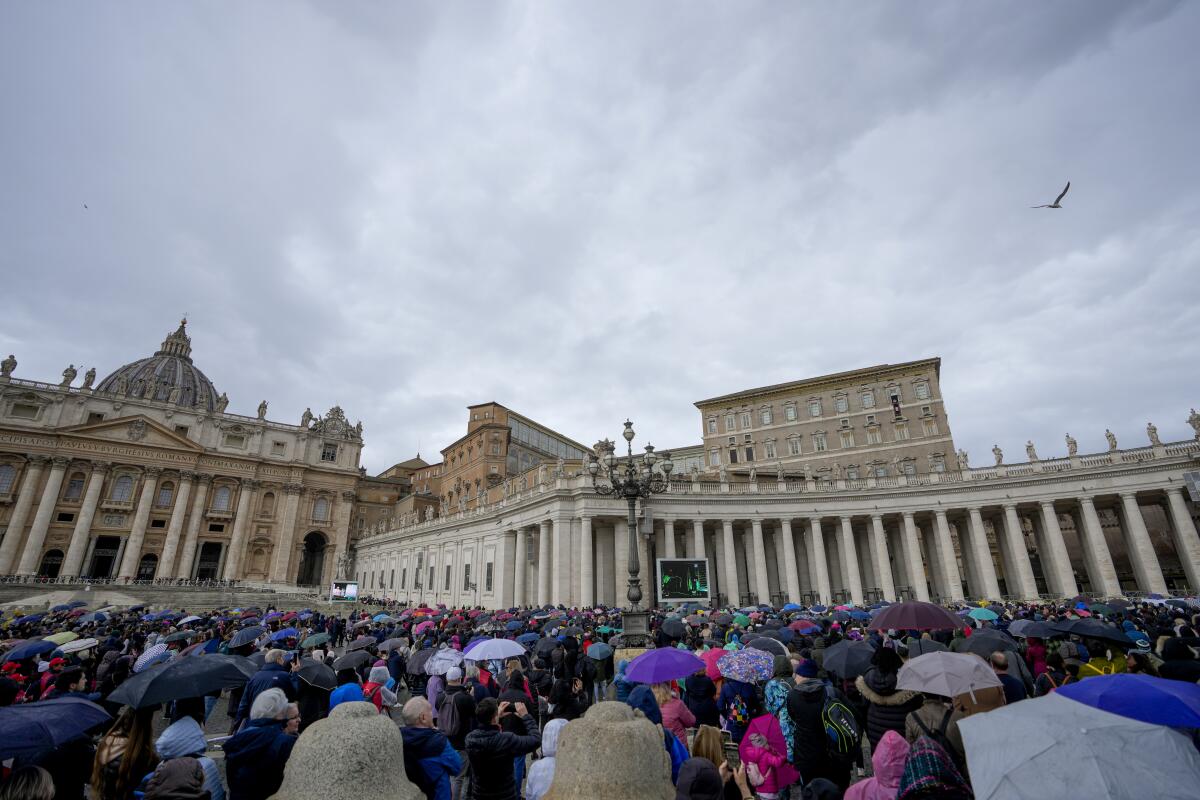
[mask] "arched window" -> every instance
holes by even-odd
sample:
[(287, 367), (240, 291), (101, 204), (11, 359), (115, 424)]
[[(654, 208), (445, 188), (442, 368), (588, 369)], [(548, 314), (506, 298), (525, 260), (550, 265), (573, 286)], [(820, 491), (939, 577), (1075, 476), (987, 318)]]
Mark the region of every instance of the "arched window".
[(269, 516), (273, 514), (275, 502), (275, 496), (273, 492), (268, 492), (263, 495), (260, 505), (260, 514), (264, 516)]
[(329, 519), (329, 502), (327, 498), (323, 497), (319, 497), (314, 501), (313, 512), (313, 520), (326, 521)]
[(16, 473), (16, 469), (10, 464), (0, 465), (0, 494), (7, 494), (11, 492), (15, 483)]
[(66, 489), (63, 496), (63, 501), (78, 501), (82, 495), (85, 479), (84, 473), (76, 472), (70, 476)]
[(174, 486), (172, 482), (167, 481), (160, 484), (155, 505), (161, 507), (169, 507), (172, 502), (174, 491)]
[(110, 499), (117, 502), (129, 502), (132, 496), (134, 481), (132, 477), (128, 475), (120, 475), (115, 479), (111, 492)]
[(231, 506), (231, 488), (228, 486), (219, 486), (215, 491), (213, 499), (212, 510), (216, 511), (225, 512), (229, 511)]

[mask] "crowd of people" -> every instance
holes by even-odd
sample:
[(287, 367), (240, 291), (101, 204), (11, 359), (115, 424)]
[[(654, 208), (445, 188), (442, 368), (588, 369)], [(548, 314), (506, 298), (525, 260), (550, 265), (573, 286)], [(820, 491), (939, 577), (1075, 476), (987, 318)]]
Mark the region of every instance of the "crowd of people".
[[(265, 800), (270, 797), (340, 797), (357, 762), (374, 788), (352, 796), (479, 800), (663, 797), (667, 800), (972, 797), (972, 750), (964, 743), (963, 720), (1103, 676), (1140, 675), (1198, 685), (1200, 607), (1192, 600), (1155, 598), (1091, 603), (1079, 598), (1060, 602), (932, 606), (947, 622), (891, 628), (885, 621), (910, 605), (712, 609), (693, 604), (653, 612), (651, 642), (624, 641), (620, 609), (517, 608), (505, 610), (356, 605), (352, 613), (264, 608), (212, 610), (121, 608), (90, 610), (81, 601), (31, 615), (15, 610), (0, 616), (0, 800), (163, 800)], [(905, 666), (935, 653), (964, 654), (986, 679), (960, 694), (913, 687)], [(44, 711), (43, 743), (28, 741), (30, 712)], [(371, 765), (395, 763), (396, 778), (383, 790)]]

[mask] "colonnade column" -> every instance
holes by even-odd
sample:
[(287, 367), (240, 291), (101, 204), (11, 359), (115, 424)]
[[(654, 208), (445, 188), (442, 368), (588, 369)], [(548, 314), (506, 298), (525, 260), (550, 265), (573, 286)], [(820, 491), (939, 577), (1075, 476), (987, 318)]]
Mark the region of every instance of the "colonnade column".
[(30, 457), (22, 478), (21, 487), (12, 515), (6, 527), (6, 532), (0, 547), (0, 575), (8, 574), (12, 567), (17, 553), (16, 549), (23, 537), (25, 522), (33, 504), (33, 497), (45, 465), (49, 460), (47, 456), (36, 455)]
[(876, 563), (879, 574), (878, 578), (884, 599), (892, 601), (897, 599), (887, 542), (887, 535), (883, 524), (882, 515), (875, 514), (871, 516), (872, 528), (872, 536)]
[(961, 577), (950, 533), (946, 512), (942, 509), (935, 510), (936, 534), (944, 579), (949, 590), (950, 600), (957, 601), (964, 599)]
[(173, 573), (174, 577), (184, 579), (190, 578), (194, 558), (196, 550), (200, 526), (203, 520), (208, 488), (213, 478), (212, 474), (202, 473), (198, 475), (196, 493), (193, 499), (185, 537), (180, 556), (178, 569)]
[(755, 571), (755, 588), (758, 603), (771, 603), (766, 563), (766, 556), (761, 519), (755, 518), (751, 520), (753, 547), (753, 552)]
[(780, 519), (777, 534), (782, 540), (787, 598), (789, 602), (799, 603), (801, 598), (798, 569), (794, 539), (790, 519)]
[(627, 521), (625, 517), (621, 517), (614, 522), (614, 598), (616, 607), (623, 608), (628, 607), (629, 549), (629, 530)]
[(1082, 495), (1079, 499), (1082, 522), (1084, 546), (1086, 552), (1090, 553), (1097, 574), (1090, 576), (1094, 589), (1099, 591), (1104, 597), (1114, 597), (1121, 594), (1121, 588), (1103, 530), (1092, 497)]
[(89, 541), (91, 528), (109, 466), (107, 462), (93, 462), (79, 515), (75, 525), (60, 575), (64, 577), (78, 577)]
[(704, 529), (704, 520), (698, 519), (693, 521), (693, 550), (692, 557), (698, 559), (705, 559), (706, 555)]
[(586, 515), (581, 518), (580, 589), (580, 606), (587, 608), (595, 605), (594, 584), (595, 569), (592, 527), (592, 518)]
[(844, 515), (840, 520), (840, 532), (839, 543), (840, 555), (846, 567), (848, 588), (853, 604), (861, 604), (863, 600), (862, 584), (858, 558), (855, 545), (852, 526), (850, 517)]
[(194, 472), (181, 472), (179, 489), (175, 498), (162, 551), (155, 574), (156, 578), (168, 577), (172, 575), (180, 538), (187, 509), (187, 503), (190, 497), (194, 476)]
[(810, 528), (809, 535), (812, 546), (812, 556), (811, 563), (815, 565), (815, 583), (822, 603), (828, 603), (832, 601), (832, 594), (830, 576), (820, 517), (811, 517), (810, 522)]
[(1003, 507), (1005, 518), (1005, 538), (1010, 556), (1009, 561), (1016, 574), (1012, 576), (1008, 589), (1010, 594), (1014, 594), (1023, 600), (1037, 597), (1038, 591), (1036, 583), (1015, 504), (1006, 502)]
[[(52, 466), (40, 499), (33, 523), (21, 553), (17, 574), (22, 575), (35, 575), (41, 558), (41, 551), (58, 499), (60, 488), (70, 459), (63, 457), (53, 457)], [(22, 532), (18, 529), (14, 531), (10, 528), (6, 536), (13, 534), (13, 538), (19, 539)]]
[(517, 527), (515, 535), (514, 578), (513, 605), (519, 607), (526, 605), (526, 567), (527, 555), (526, 532), (525, 527)]
[(269, 578), (273, 582), (281, 582), (292, 583), (289, 576), (296, 521), (298, 513), (299, 503), (303, 488), (301, 484), (288, 483), (283, 486), (285, 501), (280, 531), (276, 545), (272, 567)]
[[(242, 479), (241, 485), (229, 550), (227, 555), (223, 572), (223, 579), (227, 581), (236, 579), (239, 573), (242, 553), (245, 547), (246, 533), (252, 506), (251, 502), (257, 483), (249, 479)], [(342, 553), (340, 547), (334, 558), (340, 557)]]
[(914, 512), (902, 512), (903, 528), (903, 541), (907, 566), (912, 579), (913, 588), (917, 600), (929, 602), (928, 582), (926, 576), (916, 528)]
[(989, 546), (980, 507), (969, 507), (968, 512), (971, 545), (974, 550), (977, 565), (985, 596), (990, 599), (997, 600), (1001, 597), (991, 551)]
[(1167, 588), (1135, 494), (1128, 492), (1120, 494), (1124, 516), (1128, 530), (1130, 545), (1130, 556), (1140, 589), (1150, 593), (1166, 594)]
[(1169, 509), (1174, 529), (1176, 548), (1192, 593), (1200, 592), (1200, 537), (1187, 509), (1182, 490), (1177, 487), (1171, 487), (1166, 490)]
[(553, 568), (551, 602), (555, 605), (570, 605), (570, 589), (572, 569), (569, 559), (570, 555), (571, 520), (567, 518), (553, 517), (550, 522), (552, 534), (552, 554)]
[(674, 528), (674, 519), (668, 518), (663, 521), (664, 540), (661, 557), (671, 559), (676, 558), (676, 548)]
[(740, 594), (738, 581), (734, 534), (732, 520), (722, 520), (723, 531), (722, 538), (725, 564), (726, 580), (725, 593), (729, 604), (735, 606), (740, 605)]
[(1078, 595), (1078, 589), (1053, 501), (1045, 500), (1039, 503), (1049, 565), (1054, 575), (1054, 588), (1063, 597), (1069, 598)]
[(146, 467), (144, 478), (130, 533), (126, 543), (118, 574), (119, 579), (136, 579), (145, 533), (147, 528), (158, 477), (162, 470), (156, 467)]
[(544, 520), (539, 523), (538, 538), (538, 580), (537, 601), (539, 606), (543, 606), (550, 602), (551, 592), (551, 580), (553, 571), (551, 563), (551, 524), (549, 520)]

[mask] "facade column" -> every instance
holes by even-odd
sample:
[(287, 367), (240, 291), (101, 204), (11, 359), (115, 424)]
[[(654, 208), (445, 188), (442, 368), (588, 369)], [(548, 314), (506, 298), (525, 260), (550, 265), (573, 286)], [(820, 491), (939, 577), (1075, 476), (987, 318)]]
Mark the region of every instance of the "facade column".
[(1176, 548), (1178, 554), (1192, 593), (1200, 592), (1200, 537), (1187, 509), (1182, 489), (1170, 486), (1166, 491), (1169, 510), (1173, 525)]
[(595, 560), (593, 543), (592, 520), (590, 516), (584, 515), (581, 519), (580, 577), (580, 606), (584, 608), (592, 608), (595, 604), (594, 584), (595, 568)]
[(771, 603), (766, 561), (766, 555), (761, 518), (752, 518), (751, 523), (751, 532), (753, 544), (753, 556), (755, 571), (754, 580), (758, 603)]
[[(20, 558), (17, 575), (35, 575), (39, 566), (42, 547), (54, 512), (57, 505), (62, 482), (67, 468), (70, 462), (69, 458), (58, 456), (51, 459), (52, 465), (27, 539)], [(20, 530), (15, 533), (19, 538)]]
[(105, 462), (93, 462), (83, 500), (60, 575), (66, 577), (78, 577), (90, 539), (91, 526), (97, 509), (104, 482), (108, 472), (109, 464)]
[(187, 511), (187, 503), (190, 497), (192, 484), (195, 477), (194, 473), (185, 471), (180, 473), (180, 484), (174, 502), (162, 551), (155, 574), (155, 578), (166, 578), (172, 575), (178, 549), (180, 536)]
[(32, 507), (35, 493), (45, 465), (49, 460), (47, 456), (36, 455), (28, 457), (28, 465), (24, 471), (17, 500), (0, 547), (0, 575), (8, 575), (16, 560), (17, 548), (23, 538), (25, 522)]
[(1167, 588), (1135, 494), (1130, 492), (1120, 493), (1130, 546), (1130, 557), (1141, 590), (1150, 593), (1167, 594)]
[(539, 523), (538, 544), (538, 582), (537, 601), (539, 606), (544, 606), (550, 602), (551, 592), (551, 579), (553, 570), (551, 563), (551, 524), (549, 520), (544, 520)]
[(1005, 537), (1010, 556), (1009, 563), (1013, 565), (1016, 573), (1012, 578), (1016, 585), (1009, 587), (1009, 592), (1022, 599), (1032, 599), (1037, 597), (1038, 591), (1029, 556), (1025, 543), (1015, 504), (1007, 502), (1003, 507), (1005, 518)]
[(294, 483), (285, 483), (283, 487), (285, 502), (272, 567), (269, 578), (272, 583), (295, 583), (297, 578), (290, 578), (289, 574), (294, 545), (294, 539), (300, 499), (303, 492), (303, 485)]
[(1086, 553), (1090, 554), (1090, 559), (1095, 568), (1094, 573), (1090, 575), (1093, 591), (1097, 591), (1105, 597), (1115, 597), (1121, 595), (1121, 588), (1103, 530), (1091, 496), (1080, 496), (1079, 501), (1083, 544)]
[(988, 542), (986, 531), (982, 518), (981, 509), (977, 507), (969, 507), (968, 511), (970, 535), (977, 565), (985, 596), (989, 599), (998, 600), (1001, 595), (998, 584), (994, 563)]
[(846, 566), (848, 588), (853, 604), (860, 605), (863, 601), (863, 594), (859, 563), (854, 540), (851, 518), (843, 515), (840, 519), (840, 534), (839, 543), (842, 559)]
[(928, 581), (926, 575), (918, 539), (914, 512), (902, 512), (903, 526), (903, 542), (905, 553), (907, 570), (912, 578), (913, 590), (918, 601), (929, 602)]
[(513, 598), (512, 602), (515, 607), (523, 607), (526, 603), (526, 565), (527, 559), (526, 528), (518, 527), (515, 532), (514, 584)]
[(126, 542), (123, 556), (117, 578), (131, 580), (136, 579), (145, 535), (152, 507), (159, 474), (163, 471), (157, 467), (147, 467), (145, 470), (143, 484), (135, 512), (130, 534)]
[(661, 557), (671, 559), (676, 558), (676, 552), (674, 528), (674, 519), (667, 518), (663, 520), (663, 525), (664, 539)]
[(813, 550), (813, 557), (812, 562), (815, 566), (815, 582), (822, 604), (832, 603), (832, 593), (829, 568), (820, 517), (812, 517), (810, 521), (810, 530), (809, 534)]
[(697, 519), (693, 521), (693, 550), (692, 557), (696, 559), (705, 559), (706, 555), (704, 529), (704, 519)]
[(722, 538), (725, 564), (726, 582), (724, 589), (728, 603), (733, 606), (740, 606), (740, 593), (738, 580), (733, 521), (725, 518), (722, 522), (723, 533)]
[(936, 534), (944, 578), (952, 601), (960, 601), (964, 599), (961, 577), (945, 510), (935, 509)]
[(875, 514), (871, 516), (872, 526), (872, 537), (880, 586), (885, 600), (892, 601), (897, 600), (894, 580), (892, 573), (886, 533), (881, 515)]
[(571, 605), (570, 588), (572, 570), (570, 562), (570, 548), (571, 522), (570, 518), (553, 517), (551, 523), (553, 549), (553, 574), (551, 602), (555, 605)]
[(1075, 597), (1078, 593), (1078, 589), (1053, 501), (1046, 500), (1039, 503), (1046, 547), (1051, 570), (1054, 574), (1055, 589), (1063, 597), (1068, 598)]
[(198, 477), (196, 491), (187, 525), (187, 529), (179, 561), (178, 569), (174, 572), (174, 577), (184, 579), (190, 579), (196, 551), (199, 532), (204, 516), (208, 489), (213, 478), (212, 474), (200, 473)]
[[(223, 579), (227, 581), (236, 579), (240, 573), (240, 567), (252, 505), (252, 500), (257, 484), (254, 480), (242, 479), (241, 484), (231, 540), (222, 575)], [(339, 542), (339, 546), (335, 553), (335, 566), (344, 551)]]
[(790, 519), (781, 519), (776, 533), (782, 543), (785, 578), (785, 586), (788, 602), (800, 604), (801, 594), (795, 544)]
[[(353, 505), (358, 498), (354, 490), (344, 490), (341, 494), (341, 501), (335, 506), (332, 523), (335, 546), (332, 555), (326, 547), (325, 563), (322, 568), (322, 581), (328, 585), (335, 579), (351, 579), (349, 572), (353, 569), (348, 560), (350, 529), (350, 517)], [(347, 574), (341, 574), (341, 565), (345, 557), (347, 561)], [(259, 485), (255, 481), (254, 488)], [(238, 554), (238, 561), (242, 557)]]
[(614, 521), (614, 591), (615, 607), (624, 608), (628, 607), (629, 550), (629, 532), (627, 519), (623, 516)]

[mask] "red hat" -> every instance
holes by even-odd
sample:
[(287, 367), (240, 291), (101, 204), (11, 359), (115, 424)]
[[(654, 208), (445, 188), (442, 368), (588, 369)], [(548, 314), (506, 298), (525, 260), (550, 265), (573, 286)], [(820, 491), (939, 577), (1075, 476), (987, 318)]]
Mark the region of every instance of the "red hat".
[(10, 661), (3, 664), (3, 666), (0, 670), (5, 673), (10, 673), (18, 671), (20, 667), (19, 663)]
[(50, 669), (63, 666), (67, 663), (65, 659), (60, 657), (55, 657), (50, 660), (49, 665)]

